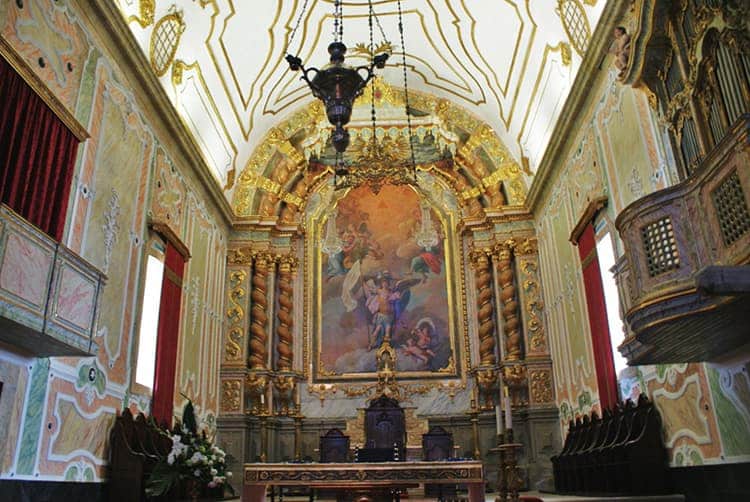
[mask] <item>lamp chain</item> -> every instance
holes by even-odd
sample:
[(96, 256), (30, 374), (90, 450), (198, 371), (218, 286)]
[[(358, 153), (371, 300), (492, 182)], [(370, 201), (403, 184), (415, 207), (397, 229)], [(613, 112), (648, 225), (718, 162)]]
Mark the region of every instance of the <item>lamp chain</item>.
[[(373, 154), (377, 146), (376, 141), (376, 120), (375, 97), (375, 78), (373, 78), (371, 84), (371, 111), (372, 133), (372, 142)], [(372, 2), (372, 0), (368, 0), (369, 10), (368, 22), (369, 26), (369, 37), (371, 61), (374, 61), (374, 50), (373, 22), (374, 12)]]
[(335, 42), (343, 42), (343, 8), (341, 0), (334, 0), (334, 30), (333, 34)]
[[(303, 6), (301, 11), (296, 21), (291, 34), (287, 43), (287, 49), (285, 52), (290, 53), (289, 49), (295, 36), (299, 26), (302, 18), (307, 8), (308, 0), (304, 0)], [(299, 50), (296, 54), (294, 55), (299, 55)]]
[(406, 60), (406, 50), (404, 41), (404, 37), (402, 15), (402, 7), (401, 0), (397, 0), (398, 12), (398, 27), (402, 52), (402, 64), (404, 87), (405, 104), (409, 144), (411, 159), (411, 166), (414, 179), (416, 182), (416, 161), (412, 136), (411, 111), (409, 101), (408, 84)]

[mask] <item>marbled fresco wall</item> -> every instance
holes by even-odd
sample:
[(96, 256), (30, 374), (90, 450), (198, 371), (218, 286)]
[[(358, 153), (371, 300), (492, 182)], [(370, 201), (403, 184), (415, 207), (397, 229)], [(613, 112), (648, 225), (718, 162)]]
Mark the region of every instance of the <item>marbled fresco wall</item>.
[(181, 393), (193, 399), (203, 425), (213, 427), (217, 411), (219, 343), (222, 331), (222, 293), (228, 229), (215, 208), (203, 201), (209, 200), (189, 166), (176, 166), (147, 121), (139, 102), (121, 76), (115, 58), (109, 56), (94, 31), (81, 20), (76, 2), (61, 0), (27, 0), (23, 2), (0, 1), (0, 33), (46, 83), (49, 88), (86, 128), (91, 136), (79, 150), (64, 243), (107, 274), (96, 341), (99, 351), (97, 357), (28, 359), (0, 349), (0, 375), (5, 383), (0, 411), (0, 477), (15, 479), (59, 479), (97, 481), (104, 475), (108, 433), (117, 411), (126, 406), (147, 412), (149, 397), (131, 392), (135, 337), (137, 332), (148, 216), (166, 222), (191, 251), (183, 285), (175, 406), (179, 412), (184, 402)]
[[(647, 194), (675, 183), (676, 177), (669, 151), (645, 94), (616, 82), (614, 72), (604, 69), (597, 78), (584, 112), (573, 130), (575, 134), (562, 161), (551, 175), (548, 190), (535, 213), (557, 398), (563, 435), (571, 418), (600, 408), (578, 250), (569, 241), (570, 232), (582, 216), (588, 202), (603, 195), (609, 198), (604, 223), (612, 234), (617, 235), (612, 222), (625, 206)], [(621, 394), (634, 398), (643, 391), (656, 403), (664, 423), (664, 439), (669, 451), (671, 466), (747, 461), (750, 457), (750, 380), (748, 376), (748, 360), (719, 367), (708, 364), (689, 364), (633, 367), (624, 371), (620, 379)], [(616, 238), (617, 255), (622, 253), (620, 244)]]

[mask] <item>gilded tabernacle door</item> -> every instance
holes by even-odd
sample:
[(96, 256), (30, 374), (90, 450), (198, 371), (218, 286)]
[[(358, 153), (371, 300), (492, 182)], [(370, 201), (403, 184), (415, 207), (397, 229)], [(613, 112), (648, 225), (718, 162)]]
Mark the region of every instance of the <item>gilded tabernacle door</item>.
[(310, 365), (316, 380), (342, 378), (375, 379), (377, 351), (387, 340), (396, 352), (396, 372), (400, 378), (457, 377), (460, 360), (456, 310), (461, 307), (457, 296), (455, 249), (455, 214), (430, 203), (427, 198), (410, 186), (384, 185), (376, 194), (367, 187), (352, 188), (335, 203), (335, 210), (328, 209), (320, 214), (311, 236), (315, 244), (307, 246), (312, 265), (307, 278), (312, 286), (309, 297), (313, 316)]

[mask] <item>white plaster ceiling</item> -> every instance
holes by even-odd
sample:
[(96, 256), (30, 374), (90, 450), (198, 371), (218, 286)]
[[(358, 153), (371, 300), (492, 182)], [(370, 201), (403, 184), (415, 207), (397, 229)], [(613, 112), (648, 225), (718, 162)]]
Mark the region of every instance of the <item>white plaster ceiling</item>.
[[(241, 172), (250, 156), (271, 127), (314, 99), (297, 72), (290, 72), (283, 56), (288, 52), (299, 54), (306, 66), (322, 66), (328, 61), (327, 46), (331, 43), (333, 0), (307, 0), (307, 10), (290, 48), (287, 41), (305, 0), (115, 0), (143, 51), (154, 66), (153, 35), (165, 17), (179, 12), (184, 26), (173, 57), (158, 78), (196, 142), (219, 183), (223, 186), (231, 169)], [(409, 88), (447, 99), (465, 108), (492, 127), (519, 163), (527, 156), (531, 172), (535, 172), (582, 60), (578, 49), (591, 35), (607, 0), (402, 0)], [(381, 76), (394, 87), (403, 87), (401, 48), (398, 31), (396, 0), (373, 0), (374, 8), (394, 52)], [(352, 65), (366, 64), (365, 59), (352, 54), (352, 47), (369, 41), (367, 0), (349, 0), (344, 3), (344, 41), (351, 50), (347, 62)], [(562, 22), (566, 14), (574, 25), (572, 39)], [(155, 4), (153, 20), (148, 19), (149, 4)], [(375, 45), (383, 39), (376, 28)], [(586, 19), (574, 16), (579, 11)]]

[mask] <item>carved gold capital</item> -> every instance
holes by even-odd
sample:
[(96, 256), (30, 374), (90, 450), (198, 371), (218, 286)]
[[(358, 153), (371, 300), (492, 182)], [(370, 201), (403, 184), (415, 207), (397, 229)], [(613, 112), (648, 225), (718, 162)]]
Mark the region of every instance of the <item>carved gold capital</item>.
[(488, 246), (483, 248), (472, 248), (469, 253), (470, 262), (475, 269), (489, 268), (489, 257), (492, 251)]
[(228, 264), (237, 265), (248, 265), (253, 263), (253, 258), (255, 254), (251, 248), (247, 247), (243, 248), (237, 248), (229, 249), (227, 253), (227, 260)]
[(279, 273), (289, 273), (294, 274), (297, 269), (299, 261), (297, 257), (292, 255), (287, 254), (285, 255), (279, 255), (278, 260)]

